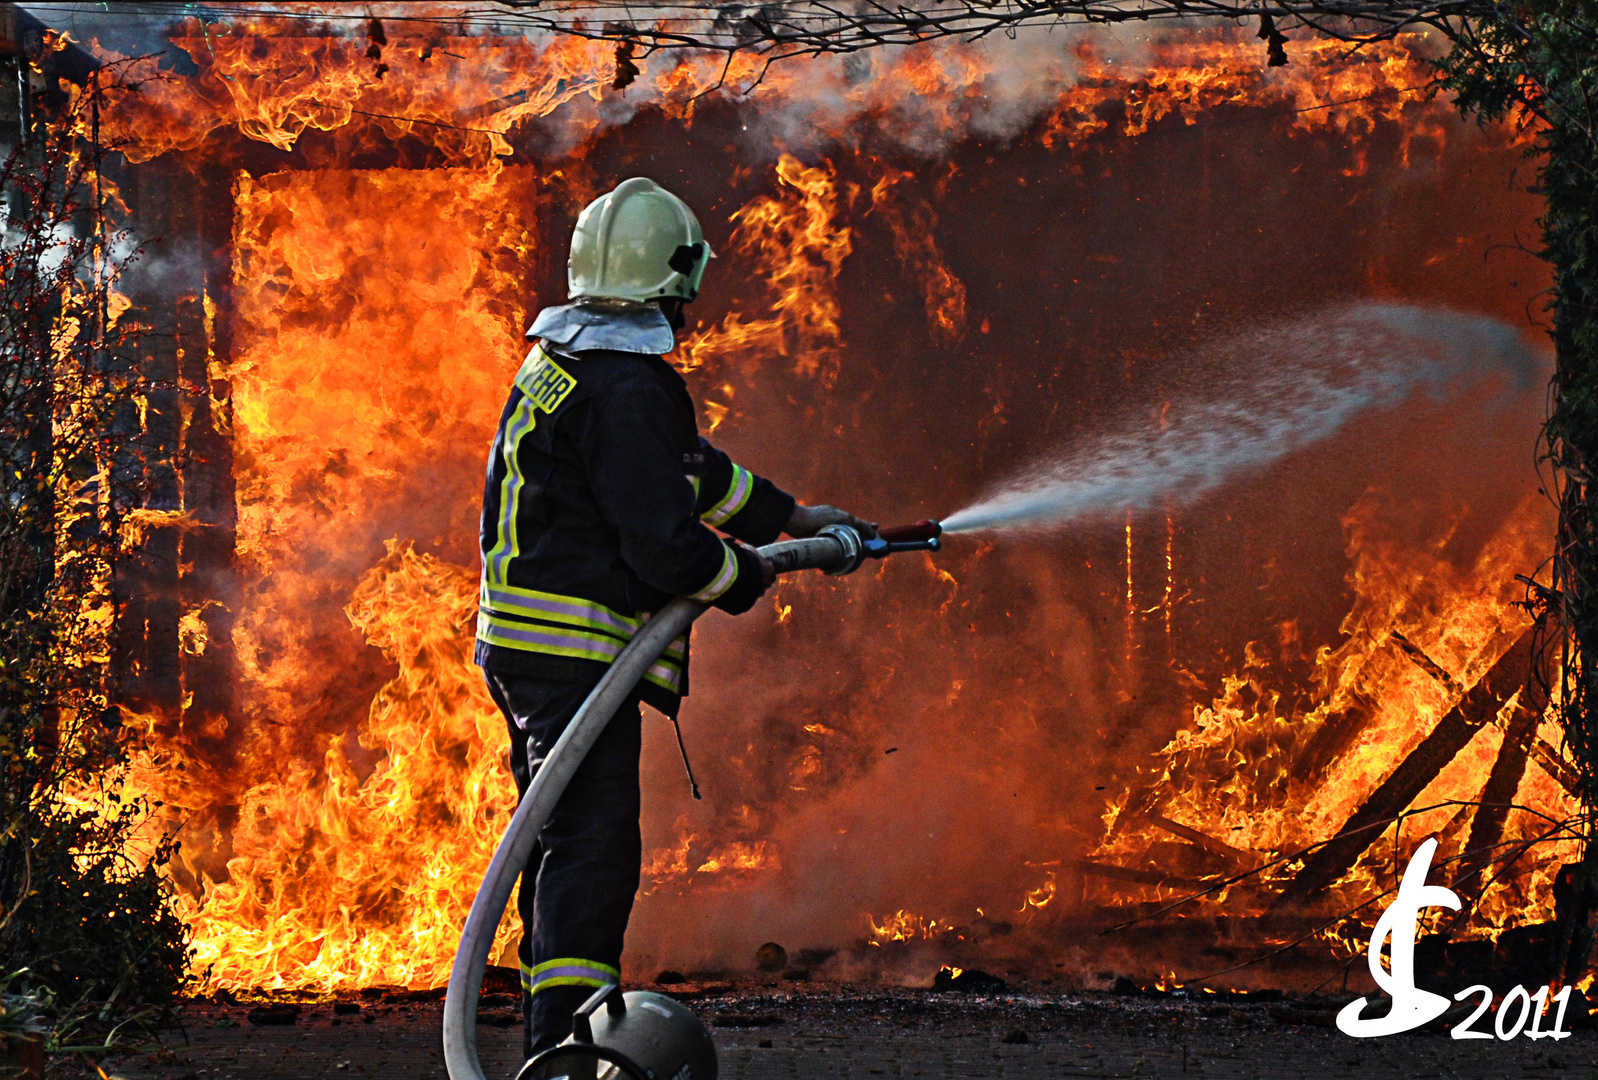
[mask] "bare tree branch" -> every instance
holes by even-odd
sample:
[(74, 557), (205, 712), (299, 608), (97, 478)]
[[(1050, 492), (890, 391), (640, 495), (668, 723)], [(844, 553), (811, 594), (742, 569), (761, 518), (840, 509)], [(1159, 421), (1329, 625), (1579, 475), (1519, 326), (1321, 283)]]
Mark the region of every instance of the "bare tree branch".
[[(534, 30), (606, 41), (628, 41), (652, 50), (687, 48), (735, 53), (748, 50), (774, 59), (918, 44), (947, 37), (974, 41), (998, 31), (1012, 33), (1020, 27), (1207, 19), (1257, 23), (1274, 64), (1285, 61), (1280, 49), (1286, 32), (1302, 28), (1339, 40), (1364, 44), (1423, 27), (1436, 29), (1455, 40), (1469, 20), (1502, 13), (1492, 0), (1123, 0), (1008, 0), (997, 2), (928, 3), (892, 6), (871, 0), (844, 5), (813, 0), (756, 4), (727, 3), (715, 6), (664, 5), (641, 9), (633, 5), (607, 2), (552, 4), (529, 0), (508, 0), (490, 7), (470, 9), (470, 17), (510, 20)], [(626, 11), (626, 20), (607, 17)]]

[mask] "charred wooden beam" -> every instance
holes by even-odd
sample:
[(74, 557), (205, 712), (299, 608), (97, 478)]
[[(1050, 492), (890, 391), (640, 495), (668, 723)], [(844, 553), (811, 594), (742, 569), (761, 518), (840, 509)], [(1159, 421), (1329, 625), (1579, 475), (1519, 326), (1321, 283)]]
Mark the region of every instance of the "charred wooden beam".
[(182, 533), (179, 596), (189, 626), (183, 640), (182, 677), (187, 711), (199, 717), (194, 729), (202, 733), (225, 730), (206, 722), (235, 713), (236, 664), (232, 643), (233, 599), (237, 591), (235, 559), (237, 517), (233, 451), (231, 383), (226, 376), (232, 349), (232, 174), (227, 168), (207, 164), (198, 168), (193, 186), (193, 214), (197, 262), (201, 272), (200, 291), (179, 301), (180, 382), (185, 398), (180, 468), (185, 512), (196, 525)]
[(1203, 832), (1155, 813), (1148, 813), (1145, 819), (1153, 826), (1188, 841), (1207, 853), (1218, 857), (1240, 869), (1249, 868), (1258, 862), (1254, 853), (1233, 847)]
[(126, 448), (112, 468), (114, 501), (123, 513), (143, 512), (142, 542), (119, 560), (113, 584), (119, 608), (112, 656), (122, 700), (177, 722), (183, 699), (180, 636), (182, 609), (179, 590), (181, 529), (162, 520), (178, 521), (184, 510), (180, 471), (186, 400), (180, 371), (183, 356), (196, 346), (204, 356), (203, 333), (185, 302), (199, 292), (193, 249), (192, 179), (182, 164), (164, 159), (127, 169), (119, 179), (122, 193), (134, 215), (160, 238), (150, 244), (150, 257), (123, 278), (123, 288), (134, 306), (128, 315), (144, 325), (135, 362), (143, 399), (115, 419), (120, 443)]
[(1350, 746), (1369, 723), (1376, 711), (1376, 702), (1366, 694), (1356, 690), (1343, 708), (1326, 716), (1289, 767), (1289, 777), (1291, 783), (1305, 783), (1317, 780), (1336, 759)]
[(1526, 666), (1519, 674), (1521, 693), (1513, 713), (1508, 719), (1502, 744), (1488, 779), (1479, 796), (1480, 805), (1476, 810), (1465, 852), (1455, 878), (1466, 890), (1465, 909), (1469, 908), (1480, 895), (1488, 881), (1485, 872), (1502, 838), (1512, 802), (1522, 780), (1548, 702), (1544, 680), (1533, 677), (1532, 630), (1523, 637), (1525, 644), (1511, 651), (1525, 657)]
[(1530, 661), (1533, 633), (1528, 629), (1443, 719), (1353, 814), (1332, 840), (1309, 856), (1301, 870), (1273, 904), (1274, 909), (1306, 900), (1340, 879), (1486, 723), (1492, 722), (1509, 697), (1524, 686)]
[(1388, 637), (1413, 661), (1455, 696), (1462, 696), (1467, 690), (1451, 674), (1399, 631), (1391, 630)]
[(1214, 883), (1189, 878), (1173, 876), (1164, 872), (1125, 867), (1083, 859), (1072, 864), (1085, 875), (1151, 886), (1188, 889), (1203, 889)]
[[(1574, 768), (1559, 751), (1543, 739), (1534, 735), (1528, 746), (1528, 755), (1572, 797), (1580, 800), (1579, 777)], [(1399, 632), (1394, 631), (1389, 635), (1414, 661), (1447, 688), (1457, 694), (1463, 692), (1456, 679)], [(1546, 696), (1540, 687), (1532, 687), (1533, 692), (1539, 694), (1546, 710)], [(1531, 581), (1517, 574), (1518, 580)]]
[[(0, 123), (15, 129), (18, 142), (27, 143), (38, 135), (42, 119), (58, 112), (71, 100), (61, 87), (62, 80), (87, 88), (94, 72), (101, 67), (101, 61), (81, 45), (69, 39), (63, 41), (43, 22), (18, 3), (0, 2), (0, 82), (0, 109), (4, 110)], [(8, 139), (0, 137), (0, 143), (10, 143)], [(99, 108), (96, 100), (90, 110)]]
[(1154, 784), (1145, 784), (1129, 794), (1125, 807), (1110, 824), (1107, 834), (1107, 841), (1114, 841), (1124, 829), (1133, 822), (1146, 820), (1147, 816), (1158, 803), (1162, 793), (1160, 787)]
[[(1575, 796), (1573, 773), (1555, 750), (1536, 735), (1548, 703), (1545, 680), (1533, 678), (1530, 665), (1536, 658), (1527, 653), (1528, 665), (1522, 677), (1522, 690), (1513, 713), (1506, 719), (1500, 714), (1494, 717), (1506, 733), (1490, 775), (1478, 797), (1479, 805), (1472, 818), (1471, 831), (1454, 879), (1467, 894), (1467, 910), (1489, 882), (1484, 875), (1501, 840), (1512, 800), (1522, 780), (1528, 761), (1534, 759)], [(1395, 631), (1391, 635), (1412, 659), (1447, 689), (1459, 693), (1460, 683), (1419, 648)]]
[(1573, 798), (1578, 800), (1582, 798), (1579, 787), (1580, 779), (1574, 768), (1560, 752), (1545, 740), (1539, 737), (1533, 740), (1530, 747), (1530, 757)]

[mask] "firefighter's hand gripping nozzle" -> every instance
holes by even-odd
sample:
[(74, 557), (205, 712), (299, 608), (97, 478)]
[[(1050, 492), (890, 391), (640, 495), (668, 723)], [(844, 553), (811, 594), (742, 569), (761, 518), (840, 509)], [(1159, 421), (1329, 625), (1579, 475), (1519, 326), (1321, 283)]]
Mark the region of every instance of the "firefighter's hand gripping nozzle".
[[(679, 597), (654, 614), (618, 655), (548, 754), (521, 801), (499, 845), (468, 916), (447, 991), (443, 1021), (444, 1060), (451, 1080), (484, 1080), (476, 1048), (476, 1008), (490, 948), (520, 871), (566, 786), (616, 710), (667, 646), (707, 609), (696, 601)], [(526, 1077), (587, 1076), (658, 1078), (667, 1062), (689, 1066), (694, 1080), (715, 1080), (714, 1045), (691, 1012), (648, 994), (606, 992), (595, 994), (581, 1012), (588, 1030), (578, 1026), (578, 1036), (530, 1062)], [(830, 525), (812, 537), (775, 543), (758, 549), (778, 573), (817, 568), (833, 576), (851, 573), (866, 561), (901, 552), (940, 550), (941, 524), (929, 519), (910, 525), (884, 529), (869, 540), (848, 525)], [(562, 1071), (564, 1065), (580, 1065), (591, 1072)]]

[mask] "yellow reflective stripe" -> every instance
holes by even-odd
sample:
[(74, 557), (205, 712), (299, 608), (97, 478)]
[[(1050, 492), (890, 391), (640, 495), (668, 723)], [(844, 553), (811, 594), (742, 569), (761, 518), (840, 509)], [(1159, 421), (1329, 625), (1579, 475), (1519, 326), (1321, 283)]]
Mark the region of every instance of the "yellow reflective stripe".
[(689, 477), (694, 493), (696, 504), (700, 492), (701, 482), (701, 477), (694, 475)]
[(754, 477), (749, 471), (734, 463), (732, 479), (728, 490), (721, 500), (703, 513), (701, 517), (704, 523), (712, 527), (719, 527), (735, 515), (744, 507), (753, 491)]
[(519, 442), (536, 425), (536, 412), (530, 399), (524, 395), (506, 424), (501, 452), (506, 466), (505, 476), (501, 484), (498, 528), (495, 544), (484, 559), (484, 581), (504, 582), (506, 564), (517, 554), (514, 534), (520, 495), (525, 483), (519, 463)]
[(651, 667), (644, 677), (645, 680), (674, 694), (681, 694), (682, 680), (681, 672), (673, 670), (658, 664)]
[(620, 653), (625, 644), (608, 635), (543, 624), (522, 622), (501, 618), (488, 609), (480, 609), (476, 637), (488, 643), (514, 649), (587, 659), (608, 663)]
[(501, 451), (506, 467), (505, 479), (501, 484), (499, 521), (495, 545), (484, 559), (484, 580), (499, 585), (505, 583), (507, 562), (519, 555), (515, 537), (515, 523), (519, 513), (519, 500), (526, 483), (519, 464), (519, 442), (536, 427), (537, 410), (552, 414), (576, 385), (576, 380), (554, 362), (539, 343), (531, 350), (513, 381), (523, 396), (507, 422)]
[(596, 972), (610, 975), (614, 979), (619, 981), (619, 968), (599, 962), (581, 958), (557, 958), (542, 962), (530, 968), (524, 964), (520, 965), (525, 973), (535, 976), (559, 967), (579, 966), (592, 969)]
[(722, 566), (708, 584), (698, 591), (689, 595), (689, 598), (702, 603), (712, 603), (727, 591), (736, 580), (738, 569), (737, 560), (730, 546), (723, 544), (724, 558)]
[[(608, 664), (618, 656), (630, 637), (621, 641), (610, 633), (508, 618), (485, 605), (480, 607), (476, 635), (478, 639), (492, 645), (522, 651), (584, 659)], [(644, 678), (675, 693), (681, 692), (687, 648), (687, 634), (682, 634), (672, 641), (652, 665)]]
[(575, 958), (563, 958), (544, 962), (532, 968), (520, 963), (521, 979), (524, 990), (530, 995), (552, 986), (573, 985), (601, 987), (619, 984), (619, 971), (612, 966), (597, 962)]
[(625, 616), (605, 606), (584, 599), (483, 581), (479, 603), (495, 611), (521, 615), (556, 622), (605, 630), (628, 641), (643, 623), (642, 619)]
[(683, 634), (673, 641), (645, 674), (644, 679), (680, 695), (683, 681), (683, 662), (686, 658), (687, 635)]
[(597, 989), (616, 984), (613, 981), (588, 977), (569, 976), (545, 978), (538, 981), (529, 987), (524, 981), (524, 988), (530, 996), (547, 989), (559, 986), (582, 986)]
[[(555, 633), (568, 634), (567, 626), (596, 630), (599, 634), (583, 634), (587, 638), (606, 641), (606, 645), (629, 641), (648, 617), (629, 618), (601, 605), (578, 598), (485, 584), (480, 593), (480, 624), (485, 618), (494, 624), (516, 629), (540, 629)], [(666, 647), (663, 655), (680, 661), (686, 652), (686, 635), (681, 635)], [(528, 598), (526, 603), (516, 602), (516, 596)], [(550, 627), (547, 623), (565, 624)]]

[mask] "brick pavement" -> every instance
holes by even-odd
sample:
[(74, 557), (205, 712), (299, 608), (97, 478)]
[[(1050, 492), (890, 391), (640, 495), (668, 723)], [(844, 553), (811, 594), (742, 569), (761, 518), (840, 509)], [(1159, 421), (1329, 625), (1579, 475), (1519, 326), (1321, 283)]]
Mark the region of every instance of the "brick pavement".
[[(1304, 1002), (1234, 1007), (1088, 994), (979, 997), (882, 988), (815, 987), (797, 991), (731, 991), (698, 996), (690, 1005), (713, 1026), (726, 1080), (867, 1079), (874, 1076), (1011, 1080), (1068, 1077), (1163, 1078), (1237, 1077), (1264, 1080), (1352, 1080), (1454, 1078), (1465, 1080), (1598, 1080), (1598, 1031), (1583, 1029), (1564, 1041), (1456, 1042), (1444, 1034), (1415, 1034), (1374, 1041), (1352, 1041), (1330, 1026), (1331, 1009)], [(57, 1062), (53, 1075), (94, 1077), (93, 1064), (124, 1080), (253, 1080), (263, 1078), (381, 1077), (385, 1080), (443, 1080), (438, 1002), (366, 1006), (360, 1014), (335, 1016), (332, 1004), (308, 1005), (290, 1026), (255, 1027), (245, 1021), (245, 1007), (192, 1002), (183, 1009), (184, 1032), (171, 1031), (166, 1048), (91, 1061)], [(513, 1025), (480, 1027), (480, 1048), (489, 1080), (514, 1076), (521, 1029)]]

